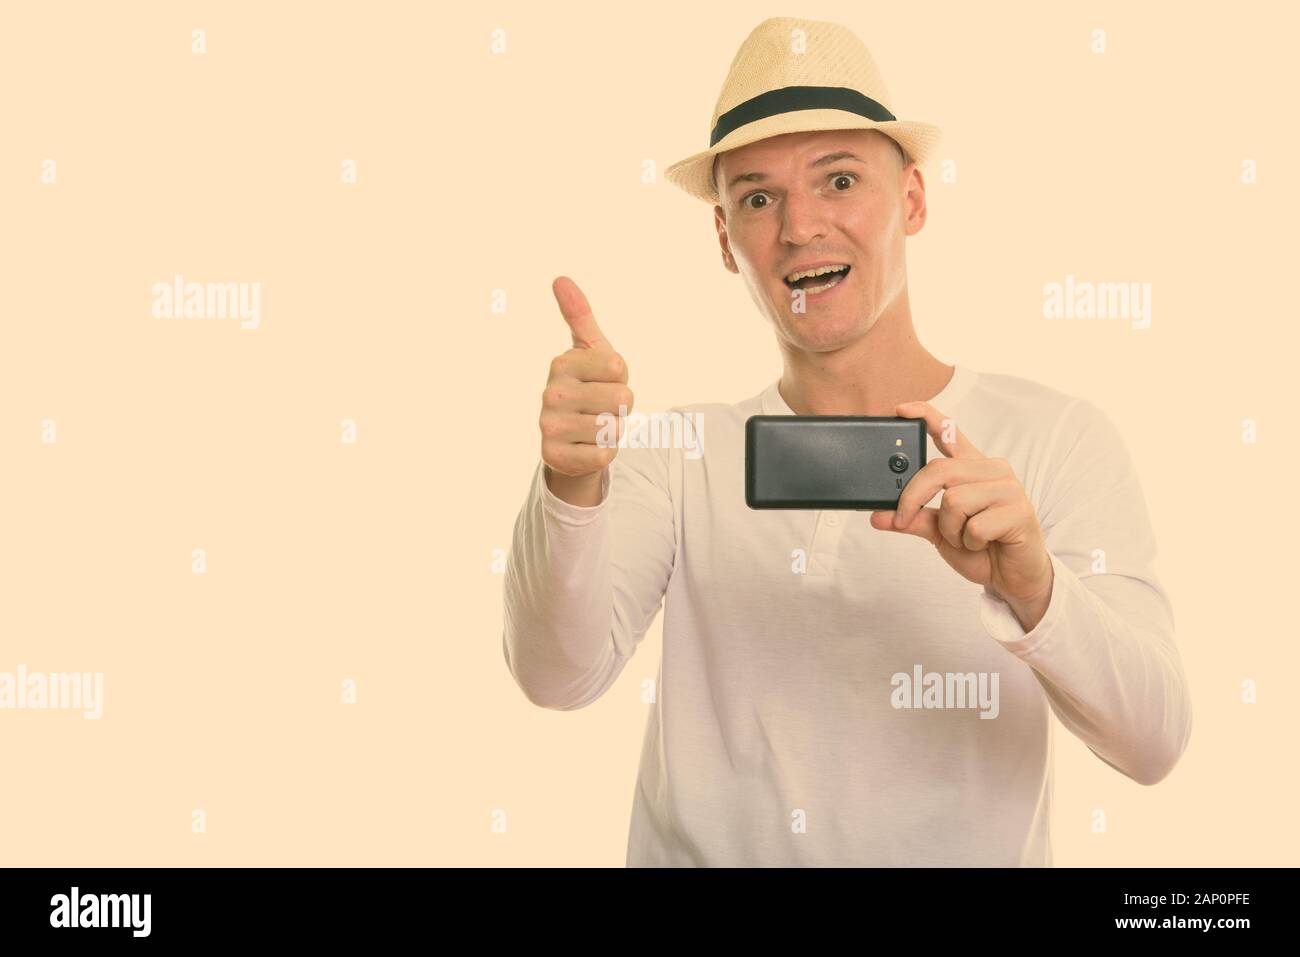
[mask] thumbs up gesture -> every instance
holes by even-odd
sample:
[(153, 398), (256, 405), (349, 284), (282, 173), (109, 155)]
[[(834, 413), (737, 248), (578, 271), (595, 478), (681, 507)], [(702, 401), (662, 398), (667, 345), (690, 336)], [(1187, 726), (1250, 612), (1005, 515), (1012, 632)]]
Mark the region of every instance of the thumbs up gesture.
[[(579, 506), (599, 505), (601, 497), (601, 474), (616, 456), (622, 423), (619, 416), (632, 408), (633, 394), (629, 388), (627, 364), (612, 347), (597, 324), (585, 295), (573, 280), (560, 275), (551, 286), (562, 315), (571, 332), (573, 347), (551, 360), (547, 384), (543, 392), (539, 422), (546, 481), (551, 491), (561, 499)], [(611, 439), (607, 421), (597, 418), (603, 413), (609, 414), (619, 424)], [(604, 447), (597, 444), (598, 436), (607, 440)]]

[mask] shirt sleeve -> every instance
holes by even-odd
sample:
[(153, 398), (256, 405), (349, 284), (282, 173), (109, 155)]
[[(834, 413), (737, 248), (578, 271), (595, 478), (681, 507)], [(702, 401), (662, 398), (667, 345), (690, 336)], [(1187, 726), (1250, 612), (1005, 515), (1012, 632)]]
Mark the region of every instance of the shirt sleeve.
[(1050, 480), (1038, 514), (1055, 575), (1047, 612), (1031, 631), (1025, 631), (1006, 602), (985, 589), (980, 598), (980, 614), (987, 632), (1033, 668), (1058, 719), (1102, 760), (1140, 784), (1153, 785), (1168, 775), (1186, 748), (1192, 725), (1192, 704), (1175, 639), (1172, 605), (1153, 568), (1157, 548), (1140, 482), (1123, 439), (1109, 418), (1093, 404), (1079, 397), (1063, 413)]
[(594, 702), (613, 684), (660, 610), (674, 562), (676, 535), (668, 478), (667, 449), (622, 448), (602, 473), (600, 504), (588, 507), (572, 505), (557, 497), (546, 484), (543, 464), (539, 458), (527, 498), (517, 517), (504, 580), (504, 656), (513, 677), (531, 703), (554, 710), (575, 710)]

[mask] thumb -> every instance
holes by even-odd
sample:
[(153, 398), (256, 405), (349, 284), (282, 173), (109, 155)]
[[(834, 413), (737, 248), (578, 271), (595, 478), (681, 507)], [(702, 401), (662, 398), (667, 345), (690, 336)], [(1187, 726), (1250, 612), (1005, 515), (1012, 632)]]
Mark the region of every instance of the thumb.
[(587, 298), (574, 281), (564, 275), (555, 279), (552, 288), (561, 312), (572, 333), (573, 347), (578, 348), (603, 349), (613, 349), (599, 328), (591, 311)]

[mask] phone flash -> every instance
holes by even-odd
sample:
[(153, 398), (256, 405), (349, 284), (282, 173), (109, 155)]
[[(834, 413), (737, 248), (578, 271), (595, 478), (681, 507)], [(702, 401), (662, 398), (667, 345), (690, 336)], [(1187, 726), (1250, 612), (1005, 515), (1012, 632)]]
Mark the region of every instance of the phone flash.
[(896, 447), (897, 446), (901, 446), (903, 444), (903, 440), (901, 438), (897, 438), (895, 442)]

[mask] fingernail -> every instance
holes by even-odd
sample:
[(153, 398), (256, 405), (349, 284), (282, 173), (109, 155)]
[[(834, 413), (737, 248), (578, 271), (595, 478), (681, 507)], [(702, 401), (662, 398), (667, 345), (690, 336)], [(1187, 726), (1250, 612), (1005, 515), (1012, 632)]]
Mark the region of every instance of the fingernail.
[(905, 523), (903, 519), (903, 513), (895, 510), (893, 523), (896, 528), (900, 528), (904, 527)]

